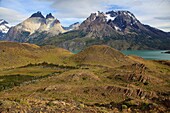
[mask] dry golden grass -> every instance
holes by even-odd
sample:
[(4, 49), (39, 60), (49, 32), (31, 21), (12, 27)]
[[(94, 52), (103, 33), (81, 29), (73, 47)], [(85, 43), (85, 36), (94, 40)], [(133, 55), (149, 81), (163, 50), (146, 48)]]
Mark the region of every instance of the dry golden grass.
[(115, 67), (126, 64), (132, 64), (134, 61), (130, 59), (117, 50), (114, 49), (108, 46), (104, 45), (96, 45), (89, 47), (77, 54), (72, 57), (72, 58), (74, 61), (79, 63), (80, 64), (85, 64), (98, 65), (102, 66)]
[[(139, 112), (144, 109), (147, 113), (150, 110), (163, 112), (168, 111), (168, 109), (163, 101), (169, 98), (170, 87), (170, 68), (167, 62), (145, 60), (141, 58), (133, 56), (126, 56), (114, 49), (107, 46), (92, 46), (75, 55), (66, 50), (59, 48), (47, 47), (40, 47), (35, 45), (14, 43), (10, 42), (0, 42), (0, 53), (1, 57), (0, 60), (4, 65), (0, 64), (1, 69), (0, 72), (0, 85), (5, 86), (11, 86), (10, 80), (13, 82), (14, 86), (0, 91), (0, 99), (4, 110), (10, 109), (11, 110), (18, 110), (14, 107), (20, 106), (19, 110), (24, 109), (28, 112), (31, 107), (36, 112), (44, 111), (38, 108), (44, 109), (48, 107), (47, 112), (54, 111), (63, 112), (61, 111), (67, 112), (71, 110), (71, 109), (77, 112), (88, 112), (92, 109), (96, 112), (112, 112), (116, 106), (121, 113), (123, 108), (133, 110), (132, 112)], [(156, 106), (158, 103), (159, 107), (148, 108), (149, 105)], [(35, 62), (40, 64), (34, 66)], [(23, 77), (23, 80), (20, 80), (19, 77)], [(47, 63), (38, 63), (46, 61)], [(16, 76), (18, 80), (14, 80)], [(33, 65), (26, 65), (32, 63)], [(129, 98), (133, 99), (127, 101)], [(159, 102), (155, 99), (161, 100)], [(135, 111), (136, 109), (140, 111)], [(8, 103), (10, 104), (3, 104)]]
[(38, 46), (33, 44), (20, 43), (10, 42), (9, 42), (0, 42), (0, 67), (1, 69), (6, 68), (13, 68), (26, 65), (30, 63), (35, 63), (46, 62), (59, 64), (63, 64), (65, 59), (72, 55), (72, 53), (64, 49), (60, 48), (41, 47)]

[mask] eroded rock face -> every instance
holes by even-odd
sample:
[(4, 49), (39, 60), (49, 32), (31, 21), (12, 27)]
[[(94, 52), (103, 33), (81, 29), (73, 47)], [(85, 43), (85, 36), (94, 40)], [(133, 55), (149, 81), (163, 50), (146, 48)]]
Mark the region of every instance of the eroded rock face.
[(120, 93), (121, 96), (121, 94), (129, 97), (133, 97), (142, 98), (142, 99), (147, 98), (147, 99), (155, 97), (155, 98), (158, 97), (156, 93), (154, 92), (150, 92), (143, 90), (139, 88), (134, 88), (122, 87), (108, 86), (105, 88), (106, 92), (110, 92), (108, 93), (111, 94)]

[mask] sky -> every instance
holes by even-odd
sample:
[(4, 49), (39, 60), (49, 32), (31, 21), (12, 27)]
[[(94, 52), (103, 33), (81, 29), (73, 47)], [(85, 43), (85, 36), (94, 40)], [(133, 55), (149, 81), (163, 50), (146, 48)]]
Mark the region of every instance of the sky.
[(170, 0), (0, 0), (0, 19), (4, 19), (10, 23), (11, 25), (15, 25), (23, 21), (29, 17), (34, 13), (38, 11), (41, 11), (43, 15), (45, 15), (49, 13), (52, 13), (56, 18), (60, 20), (61, 24), (64, 26), (68, 26), (76, 22), (81, 22), (87, 18), (90, 14), (98, 11), (105, 12), (113, 10), (117, 11), (118, 10), (127, 10), (133, 13), (139, 21), (140, 21), (144, 24), (147, 24), (151, 26), (165, 31), (170, 32)]

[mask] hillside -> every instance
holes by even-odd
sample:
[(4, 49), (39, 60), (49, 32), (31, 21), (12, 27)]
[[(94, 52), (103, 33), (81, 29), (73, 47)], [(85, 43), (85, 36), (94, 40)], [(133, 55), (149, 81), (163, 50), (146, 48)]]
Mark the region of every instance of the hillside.
[(108, 46), (102, 45), (98, 46), (100, 45), (93, 45), (95, 46), (91, 46), (87, 48), (79, 53), (73, 56), (72, 55), (72, 59), (76, 62), (81, 65), (85, 64), (98, 65), (105, 66), (116, 67), (122, 65), (135, 63), (126, 56), (117, 50), (114, 49)]
[(32, 63), (38, 63), (42, 62), (57, 63), (63, 63), (63, 59), (64, 59), (69, 56), (73, 54), (72, 53), (66, 50), (59, 48), (49, 47), (51, 46), (41, 47), (37, 46), (37, 45), (25, 43), (7, 42), (0, 42), (0, 57), (0, 68), (14, 68), (19, 66), (23, 66)]
[(0, 112), (57, 112), (86, 112), (90, 113), (97, 112), (149, 112), (169, 112), (170, 110), (169, 102), (170, 92), (170, 68), (169, 61), (157, 61), (145, 60), (136, 56), (126, 56), (117, 50), (104, 45), (101, 46), (97, 45), (89, 47), (77, 54), (73, 54), (66, 50), (49, 46), (44, 47), (40, 47), (36, 45), (30, 44), (11, 42), (0, 42), (0, 60), (1, 64), (0, 77)]

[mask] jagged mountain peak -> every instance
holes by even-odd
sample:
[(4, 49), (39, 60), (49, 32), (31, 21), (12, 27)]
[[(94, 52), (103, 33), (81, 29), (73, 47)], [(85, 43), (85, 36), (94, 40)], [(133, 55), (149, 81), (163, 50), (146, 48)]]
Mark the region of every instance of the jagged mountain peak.
[[(137, 30), (141, 28), (142, 26), (142, 25), (138, 19), (129, 11), (109, 11), (105, 13), (99, 11), (95, 13), (93, 13), (82, 23), (84, 24), (81, 24), (80, 28), (83, 29), (85, 28), (83, 27), (86, 27), (90, 25), (90, 29), (97, 29), (93, 27), (91, 27), (95, 25), (99, 26), (101, 24), (105, 24), (106, 26), (106, 24), (113, 28), (114, 30), (126, 33), (127, 32), (131, 29), (133, 29)], [(144, 29), (143, 27), (142, 29)]]
[(8, 24), (8, 22), (3, 19), (0, 19), (0, 25)]
[(50, 13), (46, 15), (46, 19), (50, 18), (54, 19), (55, 17)]
[(0, 40), (4, 40), (5, 37), (7, 32), (9, 31), (10, 27), (9, 23), (5, 20), (4, 19), (0, 19)]
[(39, 10), (38, 12), (37, 12), (33, 14), (32, 14), (30, 18), (36, 17), (45, 18)]
[(7, 33), (10, 27), (10, 26), (7, 21), (3, 20), (5, 19), (0, 19), (0, 32), (3, 33)]
[(62, 27), (59, 20), (57, 19), (50, 13), (46, 15), (46, 18), (44, 17), (40, 11), (39, 11), (36, 13), (32, 14), (30, 18), (27, 19), (15, 26), (10, 29), (7, 34), (6, 39), (6, 40), (13, 41), (24, 42), (30, 39), (31, 38), (37, 37), (41, 34), (43, 33), (46, 34), (41, 37), (45, 37), (49, 34), (50, 36), (57, 35), (57, 34), (65, 32), (65, 31)]

